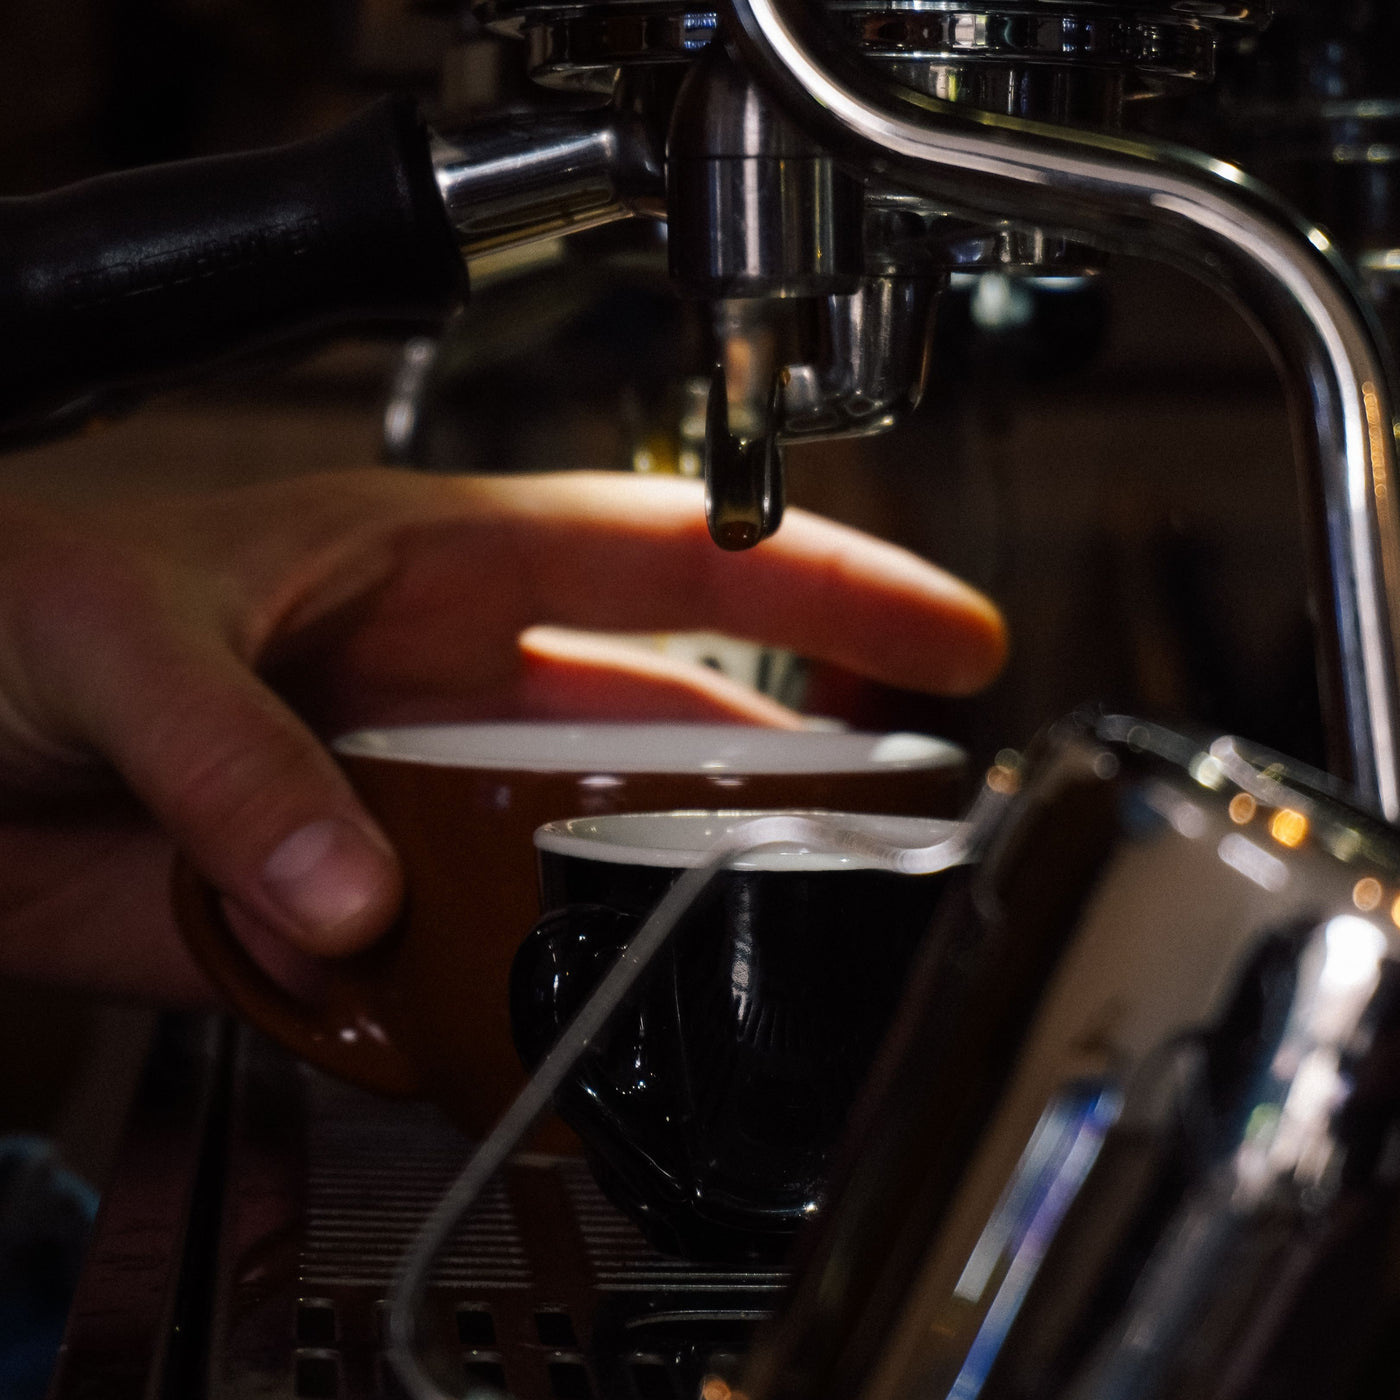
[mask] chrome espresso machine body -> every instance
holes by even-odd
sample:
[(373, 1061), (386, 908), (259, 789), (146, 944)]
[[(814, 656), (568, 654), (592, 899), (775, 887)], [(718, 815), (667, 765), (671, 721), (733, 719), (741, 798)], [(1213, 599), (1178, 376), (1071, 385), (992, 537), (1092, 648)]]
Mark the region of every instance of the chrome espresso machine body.
[[(539, 81), (609, 99), (592, 117), (516, 118), (436, 142), (437, 173), (454, 220), (483, 250), (511, 238), (659, 210), (663, 189), (671, 280), (706, 307), (714, 348), (704, 452), (711, 530), (719, 544), (739, 549), (764, 537), (781, 519), (783, 447), (806, 440), (875, 433), (894, 425), (921, 396), (931, 318), (951, 274), (992, 270), (1030, 279), (1080, 274), (1117, 252), (1165, 261), (1198, 277), (1240, 309), (1265, 340), (1289, 394), (1308, 531), (1333, 763), (1395, 816), (1395, 519), (1386, 486), (1394, 448), (1386, 347), (1374, 317), (1388, 299), (1387, 81), (1375, 56), (1394, 24), (1359, 8), (1322, 17), (1304, 5), (1276, 20), (1305, 74), (1220, 57), (1268, 43), (1267, 13), (1258, 5), (736, 6), (722, 13), (644, 2), (585, 7), (498, 3), (480, 11), (490, 28), (522, 37)], [(1259, 157), (1269, 174), (1326, 208), (1306, 218), (1219, 153)], [(1159, 125), (1209, 142), (1213, 156), (1127, 130), (1150, 128), (1153, 91), (1175, 92)], [(1211, 87), (1219, 65), (1233, 86)]]
[[(435, 134), (393, 103), (303, 146), (131, 172), (0, 205), (8, 256), (0, 281), (0, 311), (12, 331), (0, 353), (0, 420), (19, 433), (59, 428), (107, 393), (295, 333), (376, 322), (436, 322), (465, 289), (464, 266), (489, 253), (633, 217), (665, 220), (671, 284), (702, 311), (709, 360), (703, 434), (711, 532), (727, 548), (756, 544), (782, 517), (784, 449), (808, 441), (875, 434), (899, 422), (923, 389), (931, 321), (949, 277), (992, 270), (1024, 283), (1097, 269), (1114, 252), (1163, 261), (1195, 277), (1244, 313), (1268, 348), (1287, 392), (1300, 476), (1332, 767), (1397, 816), (1396, 525), (1388, 484), (1393, 450), (1391, 395), (1376, 309), (1389, 316), (1394, 253), (1392, 20), (1382, 6), (1288, 4), (1273, 22), (1258, 4), (1075, 0), (1060, 4), (734, 4), (719, 12), (665, 0), (619, 0), (587, 6), (493, 0), (462, 21), (512, 36), (532, 76), (555, 89), (546, 101), (510, 99), (458, 127), (445, 107)], [(1251, 163), (1301, 203), (1301, 212), (1247, 172)], [(412, 363), (400, 415), (412, 419)], [(1161, 140), (1154, 128), (1209, 150)]]

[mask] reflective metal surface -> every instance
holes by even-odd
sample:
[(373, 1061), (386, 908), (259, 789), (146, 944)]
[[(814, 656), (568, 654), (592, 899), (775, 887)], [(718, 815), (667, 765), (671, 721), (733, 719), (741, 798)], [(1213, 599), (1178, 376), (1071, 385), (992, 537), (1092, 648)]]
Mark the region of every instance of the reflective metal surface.
[(664, 182), (660, 142), (646, 122), (629, 113), (608, 110), (601, 112), (532, 113), (474, 125), (450, 136), (436, 135), (432, 153), (439, 189), (464, 255), (469, 258), (498, 249), (591, 227), (639, 213), (660, 213)]
[(837, 168), (828, 154), (785, 116), (719, 45), (713, 47), (693, 66), (677, 98), (667, 145), (668, 216), (671, 272), (686, 291), (706, 296), (793, 296), (851, 290), (864, 267), (862, 244), (862, 182)]
[[(1037, 31), (1020, 7), (966, 13), (935, 4), (903, 10), (887, 24), (861, 21), (902, 55), (894, 67), (870, 64), (819, 11), (766, 0), (734, 0), (735, 31), (748, 75), (718, 86), (747, 94), (734, 112), (765, 111), (753, 149), (710, 151), (681, 139), (669, 179), (674, 267), (713, 295), (845, 292), (821, 281), (859, 272), (861, 228), (837, 211), (857, 195), (838, 167), (858, 172), (879, 202), (901, 194), (956, 225), (940, 257), (956, 267), (962, 247), (984, 263), (999, 239), (1019, 265), (1076, 244), (1173, 260), (1239, 304), (1262, 329), (1279, 362), (1294, 403), (1305, 508), (1314, 540), (1314, 591), (1329, 622), (1321, 638), (1324, 701), (1333, 714), (1334, 764), (1393, 816), (1400, 816), (1400, 697), (1396, 677), (1400, 531), (1388, 485), (1394, 458), (1392, 389), (1369, 315), (1327, 237), (1232, 167), (1185, 150), (1020, 120), (1027, 113), (1085, 120), (1088, 109), (1001, 100), (996, 73), (1008, 45), (1050, 44), (1052, 25)], [(445, 193), (470, 246), (484, 247), (616, 217), (654, 198), (658, 161), (634, 119), (607, 113), (568, 118), (562, 132), (471, 137), (499, 145), (439, 160)], [(748, 501), (742, 542), (754, 542), (777, 521), (777, 448), (721, 421), (709, 452), (726, 484), (717, 498)], [(1081, 44), (1060, 24), (1054, 64), (1100, 73), (1108, 34), (1118, 34), (1113, 59), (1151, 70), (1156, 49), (1123, 37), (1134, 25), (1165, 23), (1151, 6), (1075, 8), (1096, 37)], [(1259, 20), (1247, 7), (1170, 7), (1170, 21), (1209, 38), (1209, 23)], [(488, 16), (499, 26), (532, 32), (554, 12), (547, 6), (497, 6)], [(580, 13), (647, 29), (651, 9), (623, 2)], [(679, 10), (666, 13), (688, 33), (682, 52), (691, 56), (702, 15)], [(1007, 89), (1026, 95), (1038, 81), (1034, 64)], [(969, 69), (952, 81), (945, 66), (951, 49)], [(782, 106), (790, 122), (767, 111), (764, 91)], [(775, 402), (744, 389), (740, 402)], [(1104, 108), (1095, 119), (1111, 127), (1115, 115)], [(888, 238), (876, 258), (888, 265)]]
[[(796, 125), (766, 91), (773, 74), (738, 66), (715, 37), (716, 13), (682, 4), (635, 0), (580, 7), (533, 0), (491, 0), (475, 10), (494, 30), (527, 38), (530, 69), (539, 80), (614, 94), (619, 76), (684, 62), (690, 67), (672, 119), (665, 157), (672, 274), (684, 290), (711, 299), (850, 295), (864, 274), (912, 275), (911, 266), (889, 267), (892, 249), (914, 240), (877, 238), (872, 258), (863, 247), (867, 208), (890, 207), (869, 149), (850, 155), (796, 108)], [(1247, 5), (1165, 6), (1139, 0), (1073, 0), (1055, 9), (1019, 3), (969, 7), (922, 0), (898, 5), (836, 3), (820, 7), (836, 44), (874, 65), (886, 78), (951, 102), (1016, 116), (1117, 128), (1129, 89), (1147, 80), (1210, 77), (1219, 25), (1258, 22), (1259, 8)], [(620, 217), (628, 206), (615, 187), (617, 149), (600, 150), (595, 133), (576, 130), (546, 138), (542, 156), (509, 147), (484, 159), (503, 179), (472, 173), (483, 158), (468, 150), (454, 160), (449, 199), (458, 229), (485, 220), (486, 236), (470, 231), (472, 247), (513, 240), (516, 228), (549, 232)], [(712, 534), (725, 547), (747, 548), (774, 530), (782, 514), (780, 439), (787, 435), (776, 375), (788, 374), (781, 354), (758, 355), (736, 382), (735, 354), (746, 342), (720, 334), (705, 463)], [(925, 246), (911, 256), (924, 273), (934, 245), (935, 276), (952, 265), (1009, 264), (1046, 272), (1076, 258), (1062, 234), (1035, 227), (1022, 208), (978, 209), (970, 226), (939, 226), (955, 208), (938, 192), (920, 189), (915, 217)], [(865, 409), (862, 390), (834, 387), (842, 372), (833, 350), (786, 356), (786, 364), (815, 369), (797, 389), (806, 423), (841, 420), (841, 434), (894, 421), (886, 408)], [(908, 351), (890, 351), (876, 377), (885, 385)], [(468, 214), (485, 185), (487, 215)], [(851, 326), (852, 316), (835, 310), (833, 324)], [(523, 209), (502, 188), (517, 185)]]
[[(880, 240), (900, 214), (889, 206), (867, 221), (866, 189), (791, 123), (718, 45), (694, 66), (677, 100), (667, 150), (669, 253), (672, 276), (682, 288), (711, 300), (717, 350), (708, 411), (705, 463), (708, 517), (713, 538), (725, 548), (748, 548), (776, 530), (782, 514), (782, 442), (877, 432), (892, 426), (921, 393), (934, 298), (943, 281), (941, 267), (899, 267), (898, 241)], [(875, 257), (897, 265), (892, 276), (864, 276), (871, 257), (864, 244), (868, 221), (877, 237)]]
[(782, 467), (777, 440), (777, 425), (781, 419), (781, 371), (773, 355), (772, 339), (762, 334), (752, 337), (741, 334), (727, 339), (712, 377), (707, 398), (703, 468), (706, 487), (706, 518), (711, 537), (722, 549), (737, 550), (751, 548), (779, 528), (784, 507)]
[[(972, 96), (960, 88), (1023, 94), (1012, 99), (1022, 111), (1028, 87), (1038, 101), (1065, 102), (1063, 69), (1076, 68), (1073, 85), (1121, 100), (1123, 76), (1143, 72), (1186, 78), (1210, 77), (1214, 67), (1214, 25), (1230, 22), (1257, 22), (1266, 5), (1244, 3), (1184, 5), (1148, 0), (1069, 0), (1052, 6), (1015, 0), (992, 4), (952, 0), (829, 1), (823, 7), (841, 31), (842, 41), (874, 60), (896, 64), (910, 57), (918, 62), (931, 91), (936, 83), (944, 96)], [(525, 38), (531, 74), (543, 84), (608, 91), (619, 68), (689, 60), (717, 36), (717, 7), (681, 0), (619, 0), (580, 6), (557, 0), (486, 0), (471, 7), (497, 32)], [(1035, 69), (1050, 63), (1061, 69), (1058, 93), (1035, 81)]]
[(772, 533), (780, 523), (783, 500), (781, 448), (783, 444), (873, 434), (892, 428), (918, 402), (922, 392), (936, 300), (945, 279), (926, 275), (869, 277), (851, 294), (807, 299), (722, 298), (713, 305), (718, 357), (708, 399), (705, 465), (708, 516), (712, 535), (725, 548), (746, 548)]
[(1077, 720), (1054, 732), (962, 892), (941, 910), (878, 1082), (850, 1129), (850, 1162), (782, 1320), (752, 1357), (743, 1387), (750, 1400), (898, 1400), (902, 1397), (1322, 1397), (1393, 1393), (1400, 1367), (1394, 1344), (1400, 1294), (1389, 1260), (1400, 1216), (1400, 836), (1330, 797), (1284, 763), (1226, 740), (1203, 745), (1148, 725), (1114, 718)]
[(860, 436), (892, 429), (922, 396), (935, 304), (945, 279), (926, 276), (865, 278), (853, 294), (795, 301), (756, 297), (721, 298), (714, 305), (714, 331), (719, 353), (708, 395), (706, 438), (706, 506), (711, 536), (726, 549), (746, 549), (772, 534), (783, 517), (783, 444)]
[(1016, 217), (1110, 248), (1156, 256), (1186, 267), (1247, 310), (1272, 346), (1294, 399), (1306, 507), (1313, 515), (1318, 542), (1315, 591), (1326, 603), (1332, 626), (1323, 641), (1324, 700), (1334, 705), (1347, 746), (1334, 760), (1390, 817), (1400, 816), (1400, 700), (1396, 668), (1400, 607), (1400, 526), (1389, 484), (1394, 468), (1394, 415), (1386, 362), (1363, 303), (1325, 233), (1308, 224), (1240, 171), (1192, 152), (971, 112), (897, 89), (842, 49), (811, 11), (775, 0), (732, 0), (743, 56), (791, 113), (841, 157), (971, 218)]
[(782, 417), (778, 427), (780, 441), (862, 435), (891, 429), (918, 402), (924, 383), (927, 351), (941, 278), (888, 276), (867, 278), (855, 295), (829, 298), (823, 309), (825, 355), (785, 367), (782, 391)]

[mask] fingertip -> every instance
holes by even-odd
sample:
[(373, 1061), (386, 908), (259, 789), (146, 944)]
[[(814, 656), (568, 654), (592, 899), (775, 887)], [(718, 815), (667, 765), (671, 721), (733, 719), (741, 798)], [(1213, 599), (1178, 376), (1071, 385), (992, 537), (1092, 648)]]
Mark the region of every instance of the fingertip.
[(375, 940), (390, 924), (402, 900), (403, 884), (401, 868), (391, 847), (377, 832), (342, 817), (316, 819), (289, 833), (277, 844), (262, 866), (261, 889), (273, 906), (288, 937), (304, 951), (321, 956), (341, 956), (361, 950)]
[(973, 593), (964, 611), (959, 647), (945, 658), (944, 691), (951, 695), (969, 695), (980, 691), (997, 678), (1005, 667), (1009, 653), (1009, 635), (1004, 616), (993, 603), (982, 595)]
[(782, 530), (759, 549), (773, 546), (806, 575), (807, 585), (791, 593), (795, 607), (789, 615), (807, 634), (807, 652), (829, 656), (852, 669), (894, 685), (950, 696), (970, 695), (990, 684), (1004, 668), (1008, 651), (1007, 627), (1001, 611), (985, 594), (912, 550), (840, 523), (797, 510), (790, 512)]

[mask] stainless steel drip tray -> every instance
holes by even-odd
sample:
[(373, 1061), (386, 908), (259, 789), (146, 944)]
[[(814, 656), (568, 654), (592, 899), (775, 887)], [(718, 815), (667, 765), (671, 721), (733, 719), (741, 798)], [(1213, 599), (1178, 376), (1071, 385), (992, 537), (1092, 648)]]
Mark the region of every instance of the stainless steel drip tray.
[[(411, 1236), (466, 1161), (471, 1145), (427, 1105), (384, 1101), (340, 1084), (295, 1062), (263, 1039), (240, 1029), (233, 1038), (223, 1162), (207, 1372), (210, 1397), (295, 1397), (299, 1400), (393, 1396), (400, 1392), (384, 1355), (383, 1304), (397, 1260)], [(582, 1162), (571, 1158), (525, 1155), (513, 1161), (439, 1260), (421, 1326), (430, 1367), (455, 1394), (486, 1385), (524, 1400), (692, 1400), (706, 1372), (729, 1375), (755, 1321), (773, 1310), (784, 1274), (693, 1265), (658, 1255), (603, 1197)]]

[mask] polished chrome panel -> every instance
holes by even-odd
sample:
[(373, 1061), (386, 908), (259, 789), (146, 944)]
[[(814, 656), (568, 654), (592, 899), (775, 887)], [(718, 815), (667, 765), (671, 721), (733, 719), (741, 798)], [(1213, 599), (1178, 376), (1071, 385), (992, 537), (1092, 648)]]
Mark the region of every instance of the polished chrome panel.
[(963, 887), (941, 907), (880, 1069), (848, 1132), (848, 1160), (783, 1317), (752, 1355), (743, 1388), (748, 1400), (1146, 1400), (1184, 1396), (1287, 1400), (1394, 1393), (1400, 1296), (1391, 1261), (1400, 1212), (1400, 836), (1328, 794), (1325, 780), (1227, 739), (1204, 743), (1128, 719), (1089, 717), (1060, 726), (1039, 753)]

